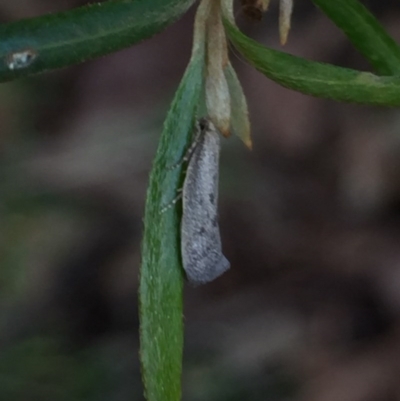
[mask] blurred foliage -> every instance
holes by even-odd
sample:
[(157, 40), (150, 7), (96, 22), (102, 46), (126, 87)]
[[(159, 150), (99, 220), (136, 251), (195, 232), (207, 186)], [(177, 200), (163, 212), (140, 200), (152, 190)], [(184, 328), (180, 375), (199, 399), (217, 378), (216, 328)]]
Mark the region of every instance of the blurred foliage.
[(67, 401), (91, 401), (106, 400), (112, 386), (105, 369), (95, 355), (90, 355), (89, 351), (73, 353), (63, 350), (54, 338), (43, 338), (39, 337), (23, 341), (15, 345), (4, 348), (0, 351), (0, 384), (1, 398), (16, 401), (52, 401), (56, 400)]

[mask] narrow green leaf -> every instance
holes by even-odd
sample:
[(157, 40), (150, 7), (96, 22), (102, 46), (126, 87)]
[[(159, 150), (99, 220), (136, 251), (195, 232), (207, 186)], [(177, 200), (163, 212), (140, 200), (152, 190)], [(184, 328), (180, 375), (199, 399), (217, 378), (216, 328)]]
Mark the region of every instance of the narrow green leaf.
[(193, 4), (195, 0), (110, 0), (105, 2), (92, 4), (65, 12), (28, 19), (0, 25), (0, 82), (8, 81), (31, 74), (72, 65), (116, 51), (148, 38), (161, 31), (176, 20)]
[(341, 101), (384, 106), (400, 106), (400, 77), (380, 77), (373, 74), (306, 60), (305, 59), (267, 48), (246, 36), (227, 20), (225, 19), (224, 23), (230, 39), (239, 52), (259, 71), (271, 79), (285, 87), (310, 95)]
[(183, 271), (181, 265), (180, 236), (180, 224), (181, 212), (175, 206), (162, 213), (162, 208), (169, 204), (177, 195), (177, 189), (182, 185), (182, 168), (168, 169), (181, 160), (188, 146), (202, 89), (204, 61), (204, 50), (200, 56), (193, 58), (178, 89), (166, 120), (151, 174), (146, 204), (144, 236), (142, 247), (142, 262), (140, 278), (140, 328), (142, 373), (147, 401), (179, 401), (181, 397), (181, 379), (183, 340), (182, 304)]
[(398, 45), (377, 20), (358, 0), (313, 0), (314, 3), (345, 33), (356, 48), (366, 57), (377, 72), (383, 75), (400, 75), (400, 49)]

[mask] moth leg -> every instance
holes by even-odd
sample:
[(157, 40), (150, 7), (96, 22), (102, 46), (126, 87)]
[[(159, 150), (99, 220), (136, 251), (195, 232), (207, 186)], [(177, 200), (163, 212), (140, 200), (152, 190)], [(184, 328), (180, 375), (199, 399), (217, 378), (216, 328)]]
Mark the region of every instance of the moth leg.
[(184, 163), (189, 161), (191, 158), (197, 145), (198, 145), (201, 134), (202, 132), (197, 122), (197, 127), (196, 132), (191, 144), (187, 150), (186, 150), (185, 154), (181, 160), (176, 163), (172, 165), (167, 167), (167, 170), (172, 170), (178, 167)]
[(160, 214), (162, 214), (174, 206), (182, 197), (182, 188), (181, 188), (177, 190), (177, 196), (170, 202), (160, 210)]

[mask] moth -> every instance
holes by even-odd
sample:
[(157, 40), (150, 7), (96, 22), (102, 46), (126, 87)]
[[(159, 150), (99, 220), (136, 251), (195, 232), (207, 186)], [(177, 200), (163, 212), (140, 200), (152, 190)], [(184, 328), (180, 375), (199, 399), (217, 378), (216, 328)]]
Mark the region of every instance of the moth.
[(218, 221), (218, 194), (219, 172), (220, 138), (220, 134), (211, 121), (203, 117), (197, 123), (197, 132), (192, 146), (189, 150), (187, 171), (185, 177), (182, 192), (181, 250), (183, 266), (189, 283), (196, 285), (204, 284), (212, 281), (221, 275), (230, 268), (230, 263), (222, 253), (221, 239)]

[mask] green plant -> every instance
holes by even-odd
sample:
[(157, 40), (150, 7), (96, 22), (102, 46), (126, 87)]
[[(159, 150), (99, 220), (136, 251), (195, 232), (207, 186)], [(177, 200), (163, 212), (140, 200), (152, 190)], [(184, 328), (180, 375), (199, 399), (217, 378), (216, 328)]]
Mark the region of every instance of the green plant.
[[(181, 159), (188, 145), (194, 121), (201, 109), (210, 116), (223, 134), (228, 136), (232, 130), (250, 147), (250, 128), (245, 97), (228, 57), (226, 36), (245, 59), (267, 77), (286, 87), (309, 95), (341, 101), (384, 106), (400, 106), (400, 48), (362, 4), (355, 0), (312, 0), (345, 34), (354, 46), (370, 63), (376, 73), (363, 72), (311, 61), (265, 47), (241, 33), (234, 22), (231, 0), (202, 0), (198, 8), (194, 28), (194, 39), (191, 59), (177, 91), (166, 119), (152, 170), (147, 197), (143, 245), (140, 293), (141, 335), (141, 355), (146, 396), (149, 401), (175, 401), (181, 398), (181, 365), (183, 344), (182, 301), (183, 274), (181, 269), (179, 240), (180, 212), (176, 207), (167, 213), (160, 214), (161, 207), (174, 198), (183, 178), (181, 169), (170, 170), (166, 168)], [(0, 25), (0, 81), (8, 81), (33, 74), (67, 66), (103, 55), (134, 44), (150, 37), (175, 21), (193, 4), (194, 0), (111, 0), (62, 13)], [(288, 18), (281, 23), (283, 41), (288, 31)], [(265, 12), (268, 1), (258, 0), (260, 9)]]

